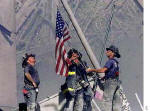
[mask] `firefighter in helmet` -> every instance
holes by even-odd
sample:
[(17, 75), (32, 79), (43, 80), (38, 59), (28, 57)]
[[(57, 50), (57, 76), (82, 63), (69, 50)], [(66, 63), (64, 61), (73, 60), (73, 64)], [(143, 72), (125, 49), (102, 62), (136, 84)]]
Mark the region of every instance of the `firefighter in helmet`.
[(93, 93), (87, 78), (86, 68), (83, 66), (85, 66), (85, 62), (82, 62), (81, 57), (82, 59), (82, 54), (78, 51), (75, 49), (70, 49), (68, 53), (68, 57), (71, 62), (71, 64), (68, 64), (69, 68), (68, 76), (66, 78), (65, 84), (60, 87), (65, 95), (66, 99), (66, 104), (64, 110), (65, 111), (91, 111), (92, 109), (91, 102)]

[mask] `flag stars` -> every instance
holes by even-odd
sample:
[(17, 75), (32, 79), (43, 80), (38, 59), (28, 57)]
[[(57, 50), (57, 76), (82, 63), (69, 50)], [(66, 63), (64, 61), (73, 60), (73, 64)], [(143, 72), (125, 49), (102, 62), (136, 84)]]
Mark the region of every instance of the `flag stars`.
[(61, 13), (60, 15), (59, 11), (57, 11), (56, 24), (56, 33), (57, 37), (61, 38), (63, 35), (63, 30), (65, 23), (62, 17), (61, 18)]

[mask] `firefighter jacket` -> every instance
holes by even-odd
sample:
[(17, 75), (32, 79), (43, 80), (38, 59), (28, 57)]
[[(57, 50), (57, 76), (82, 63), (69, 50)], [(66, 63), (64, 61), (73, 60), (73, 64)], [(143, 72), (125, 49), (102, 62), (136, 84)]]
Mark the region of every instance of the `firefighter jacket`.
[(89, 86), (89, 83), (87, 77), (85, 68), (80, 64), (76, 65), (78, 64), (73, 64), (69, 66), (69, 70), (68, 75), (66, 78), (66, 80), (65, 84), (61, 87), (64, 94), (67, 93), (67, 95), (74, 96), (75, 96), (75, 94), (76, 92), (85, 88)]

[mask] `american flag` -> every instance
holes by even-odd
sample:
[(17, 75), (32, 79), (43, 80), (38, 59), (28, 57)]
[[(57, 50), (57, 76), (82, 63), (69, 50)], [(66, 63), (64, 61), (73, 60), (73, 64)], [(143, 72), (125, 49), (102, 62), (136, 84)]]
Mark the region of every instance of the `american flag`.
[(55, 51), (56, 63), (56, 74), (66, 76), (68, 75), (68, 67), (66, 61), (68, 61), (66, 50), (64, 45), (66, 41), (67, 41), (71, 38), (69, 34), (69, 32), (67, 26), (67, 25), (64, 21), (59, 11), (60, 10), (57, 10), (56, 25), (56, 47)]

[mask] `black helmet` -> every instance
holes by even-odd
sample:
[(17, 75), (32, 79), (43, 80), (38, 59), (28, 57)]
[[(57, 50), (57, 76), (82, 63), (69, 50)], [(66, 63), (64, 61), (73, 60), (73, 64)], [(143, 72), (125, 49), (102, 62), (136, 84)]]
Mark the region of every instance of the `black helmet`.
[(23, 56), (22, 61), (23, 61), (22, 64), (22, 68), (25, 68), (27, 65), (28, 64), (27, 61), (29, 57), (35, 57), (35, 54), (29, 54), (27, 53)]
[(71, 58), (73, 53), (74, 53), (78, 54), (79, 58), (77, 59), (81, 60), (82, 56), (82, 54), (77, 50), (73, 48), (69, 50), (67, 54), (69, 59), (70, 58)]
[(119, 53), (119, 52), (118, 48), (113, 45), (112, 45), (108, 48), (106, 48), (106, 50), (110, 50), (115, 53), (115, 57), (120, 58), (121, 56)]

